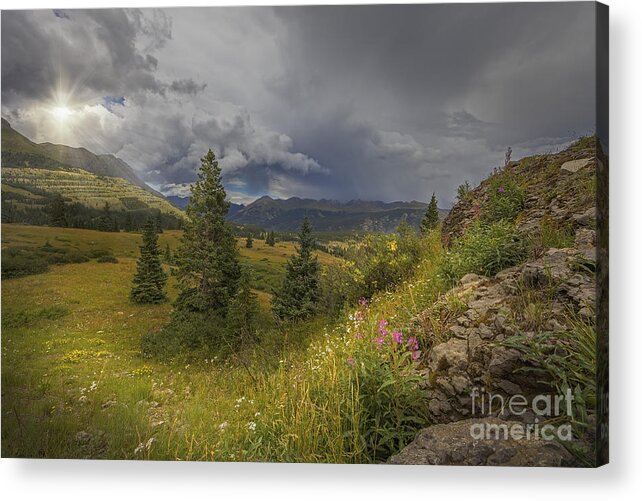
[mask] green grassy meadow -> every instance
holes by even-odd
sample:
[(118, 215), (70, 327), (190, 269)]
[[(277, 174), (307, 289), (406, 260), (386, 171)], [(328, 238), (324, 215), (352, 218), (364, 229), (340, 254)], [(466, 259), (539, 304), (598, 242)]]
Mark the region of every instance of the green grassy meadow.
[[(91, 262), (53, 266), (46, 273), (2, 281), (2, 456), (32, 457), (189, 459), (193, 460), (316, 459), (302, 454), (299, 448), (317, 450), (319, 444), (298, 444), (293, 453), (290, 442), (297, 440), (297, 433), (282, 438), (281, 451), (264, 450), (250, 439), (257, 434), (248, 423), (260, 423), (272, 411), (271, 424), (299, 419), (289, 406), (297, 404), (307, 388), (289, 388), (289, 372), (304, 359), (305, 337), (294, 332), (265, 339), (263, 350), (270, 350), (270, 360), (251, 360), (252, 370), (238, 360), (159, 363), (141, 358), (140, 337), (164, 325), (169, 319), (171, 304), (139, 306), (128, 301), (140, 235), (17, 225), (2, 225), (2, 247), (54, 245), (82, 250), (109, 249), (118, 259), (118, 263)], [(281, 242), (272, 248), (257, 240), (251, 250), (238, 241), (243, 261), (257, 266), (271, 282), (279, 279), (288, 256), (295, 251), (293, 243)], [(160, 235), (160, 246), (176, 247), (181, 233), (168, 230)], [(298, 327), (306, 332), (323, 330), (321, 321)], [(269, 293), (259, 292), (259, 300), (266, 310), (269, 306)], [(336, 258), (320, 253), (319, 260), (325, 264)], [(175, 298), (174, 280), (170, 276), (169, 296)], [(332, 460), (350, 460), (337, 454)], [(280, 354), (289, 359), (276, 358)]]

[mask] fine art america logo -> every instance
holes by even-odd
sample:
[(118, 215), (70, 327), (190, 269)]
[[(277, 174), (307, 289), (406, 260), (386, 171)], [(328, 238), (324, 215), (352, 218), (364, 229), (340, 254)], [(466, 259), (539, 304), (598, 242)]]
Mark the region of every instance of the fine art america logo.
[[(473, 439), (498, 440), (553, 440), (572, 441), (572, 428), (570, 422), (555, 426), (547, 422), (555, 418), (567, 418), (571, 422), (573, 417), (572, 404), (574, 397), (569, 388), (564, 395), (556, 395), (542, 394), (534, 396), (530, 401), (523, 394), (516, 394), (509, 397), (487, 391), (483, 388), (474, 387), (471, 393), (472, 401), (471, 403), (473, 417), (498, 415), (509, 419), (506, 423), (478, 422), (471, 424), (470, 432)], [(523, 416), (527, 414), (534, 416), (532, 422), (510, 421), (511, 416)]]

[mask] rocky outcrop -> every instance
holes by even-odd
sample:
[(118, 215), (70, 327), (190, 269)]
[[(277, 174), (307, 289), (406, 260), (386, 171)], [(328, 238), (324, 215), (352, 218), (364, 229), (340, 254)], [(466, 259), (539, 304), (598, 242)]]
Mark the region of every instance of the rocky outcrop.
[(480, 217), (483, 208), (489, 200), (489, 187), (496, 176), (508, 175), (528, 188), (524, 202), (524, 211), (517, 221), (518, 227), (527, 233), (537, 228), (542, 218), (548, 218), (553, 221), (595, 227), (595, 197), (587, 198), (586, 184), (593, 180), (598, 166), (596, 158), (596, 145), (594, 140), (588, 139), (577, 143), (565, 151), (555, 154), (533, 156), (511, 163), (503, 169), (498, 169), (465, 197), (456, 204), (444, 220), (442, 227), (442, 235), (445, 242), (450, 243), (456, 238), (462, 235), (470, 224)]
[[(519, 351), (500, 344), (505, 338), (519, 334), (527, 337), (542, 331), (556, 332), (564, 329), (563, 320), (570, 306), (580, 315), (593, 316), (593, 305), (595, 301), (595, 283), (592, 276), (577, 270), (578, 260), (591, 255), (586, 248), (550, 249), (543, 257), (503, 271), (491, 278), (467, 274), (453, 292), (468, 306), (466, 312), (447, 326), (449, 340), (433, 347), (428, 355), (425, 387), (429, 398), (429, 413), (433, 423), (445, 423), (468, 417), (472, 413), (470, 389), (474, 386), (494, 389), (507, 396), (518, 394), (536, 394), (547, 388), (524, 369), (529, 363), (521, 359)], [(521, 304), (524, 288), (550, 296), (545, 305), (546, 311), (541, 318), (530, 318), (536, 314), (519, 310), (530, 306)]]
[[(572, 458), (565, 449), (556, 443), (527, 440), (476, 440), (469, 433), (470, 425), (478, 422), (495, 425), (516, 420), (524, 424), (538, 423), (538, 417), (530, 410), (516, 417), (500, 410), (481, 409), (479, 399), (473, 399), (473, 389), (485, 389), (505, 399), (517, 394), (530, 401), (535, 395), (551, 392), (542, 370), (533, 378), (534, 361), (525, 359), (507, 340), (518, 338), (528, 339), (545, 333), (550, 350), (556, 350), (556, 337), (565, 334), (569, 314), (594, 321), (596, 296), (595, 279), (596, 260), (595, 199), (587, 195), (595, 167), (595, 157), (589, 144), (574, 147), (560, 154), (534, 157), (510, 164), (507, 169), (527, 187), (524, 209), (515, 222), (526, 235), (539, 231), (544, 220), (575, 231), (574, 241), (568, 247), (542, 249), (525, 263), (502, 271), (492, 278), (471, 274), (463, 277), (457, 287), (450, 292), (465, 306), (462, 314), (446, 322), (444, 341), (431, 347), (427, 356), (424, 385), (428, 398), (428, 412), (432, 425), (421, 432), (414, 442), (389, 461), (399, 464), (465, 464), (541, 466), (560, 466), (573, 464)], [(462, 234), (471, 222), (480, 217), (481, 208), (487, 199), (488, 181), (485, 181), (455, 206), (443, 224), (443, 237), (447, 243)], [(431, 310), (418, 315), (413, 324), (419, 329), (426, 329)]]

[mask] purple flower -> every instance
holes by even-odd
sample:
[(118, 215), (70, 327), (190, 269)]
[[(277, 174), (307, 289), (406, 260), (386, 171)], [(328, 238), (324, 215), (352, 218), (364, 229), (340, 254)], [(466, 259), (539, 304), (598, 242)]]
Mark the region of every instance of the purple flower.
[(385, 329), (388, 324), (388, 323), (385, 319), (381, 319), (379, 323), (379, 330), (382, 336), (385, 336), (387, 333)]
[(505, 188), (502, 186), (500, 186), (497, 191), (499, 192), (497, 193), (503, 193), (505, 192)]
[(359, 305), (367, 308), (368, 306), (368, 301), (367, 299), (362, 297), (362, 298), (359, 299), (358, 302)]
[(346, 363), (351, 367), (354, 367), (355, 363), (355, 359), (352, 357), (350, 357), (346, 359)]
[(354, 337), (356, 339), (363, 339), (363, 335), (360, 331), (356, 331), (358, 332), (355, 332)]
[(419, 349), (419, 347), (417, 339), (415, 336), (411, 336), (406, 343), (408, 347), (411, 351), (415, 351)]
[(381, 349), (384, 343), (384, 339), (383, 335), (379, 337), (374, 339), (374, 342), (377, 343), (377, 349)]
[(393, 332), (392, 335), (393, 341), (397, 344), (401, 344), (403, 340), (403, 336), (401, 332), (397, 331), (395, 332)]

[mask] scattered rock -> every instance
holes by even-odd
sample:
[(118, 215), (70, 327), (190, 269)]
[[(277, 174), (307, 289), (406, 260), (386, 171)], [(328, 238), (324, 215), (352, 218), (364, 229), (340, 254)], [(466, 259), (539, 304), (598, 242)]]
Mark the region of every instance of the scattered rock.
[(580, 214), (573, 214), (573, 220), (580, 226), (591, 226), (595, 224), (596, 218), (596, 207), (591, 207), (584, 212)]
[(562, 164), (561, 169), (574, 173), (585, 167), (591, 163), (592, 159), (588, 158), (580, 159), (568, 161)]
[(76, 434), (75, 439), (77, 444), (81, 445), (85, 445), (89, 443), (92, 438), (91, 434), (85, 431), (81, 431)]
[(455, 373), (459, 371), (465, 370), (468, 362), (468, 346), (466, 341), (461, 339), (453, 338), (448, 341), (434, 347), (429, 356), (428, 366), (432, 373)]
[(115, 400), (108, 400), (101, 405), (101, 409), (104, 410), (106, 410), (112, 407), (117, 404), (117, 401)]
[(482, 276), (472, 273), (471, 273), (464, 275), (460, 280), (460, 285), (464, 286), (469, 285), (473, 283), (480, 282), (483, 278)]
[(521, 275), (523, 281), (527, 286), (535, 288), (553, 284), (562, 280), (567, 277), (572, 273), (571, 266), (571, 262), (568, 251), (560, 249), (551, 249), (541, 258), (524, 265)]

